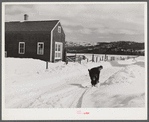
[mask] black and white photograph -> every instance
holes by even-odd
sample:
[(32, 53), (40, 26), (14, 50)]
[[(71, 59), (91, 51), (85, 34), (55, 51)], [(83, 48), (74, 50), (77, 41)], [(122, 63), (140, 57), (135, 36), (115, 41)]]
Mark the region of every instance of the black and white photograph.
[(24, 120), (31, 119), (67, 119), (124, 119), (147, 119), (147, 34), (147, 2), (6, 2), (2, 2), (2, 63), (3, 67), (2, 94), (2, 110), (3, 114), (2, 119), (7, 120), (20, 119)]

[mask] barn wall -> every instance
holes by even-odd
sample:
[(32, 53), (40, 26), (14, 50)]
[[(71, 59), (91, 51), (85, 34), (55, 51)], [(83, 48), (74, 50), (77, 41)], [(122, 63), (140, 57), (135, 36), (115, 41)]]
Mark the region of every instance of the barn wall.
[[(60, 23), (59, 23), (53, 31), (53, 41), (52, 46), (53, 44), (52, 53), (53, 51), (52, 56), (52, 61), (55, 62), (60, 60), (56, 59), (55, 58), (55, 42), (62, 42), (63, 44), (62, 58), (62, 61), (64, 61), (64, 56), (65, 42), (65, 36), (64, 31)], [(58, 26), (61, 26), (61, 33), (58, 33)]]
[[(29, 58), (40, 59), (45, 61), (49, 61), (50, 59), (50, 41), (51, 37), (49, 36), (51, 36), (49, 32), (6, 32), (5, 35), (5, 51), (7, 51), (7, 57), (12, 57), (25, 58)], [(37, 52), (37, 42), (44, 42), (44, 55), (38, 55)], [(25, 42), (25, 54), (20, 54), (18, 53), (19, 47), (19, 42)]]

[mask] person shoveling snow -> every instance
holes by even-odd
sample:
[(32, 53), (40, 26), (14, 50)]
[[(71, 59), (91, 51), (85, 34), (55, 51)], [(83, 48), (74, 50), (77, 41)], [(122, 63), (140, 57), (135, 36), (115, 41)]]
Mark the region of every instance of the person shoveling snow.
[(100, 85), (99, 80), (100, 71), (103, 69), (103, 66), (98, 66), (100, 67), (95, 67), (89, 70), (88, 68), (89, 74), (91, 81), (92, 86), (94, 86), (99, 83)]

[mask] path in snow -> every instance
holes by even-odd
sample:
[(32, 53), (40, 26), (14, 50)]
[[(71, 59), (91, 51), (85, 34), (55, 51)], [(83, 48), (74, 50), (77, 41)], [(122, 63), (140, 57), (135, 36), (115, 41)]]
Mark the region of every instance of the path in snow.
[[(84, 98), (82, 106), (84, 108), (100, 108), (126, 107), (145, 107), (145, 77), (144, 72), (145, 72), (143, 67), (138, 65), (138, 63), (136, 63), (129, 65), (125, 65), (123, 69), (120, 70), (114, 74), (109, 77), (106, 81), (102, 83), (99, 89), (94, 89), (89, 91), (88, 94), (85, 95)], [(116, 63), (114, 62), (115, 63), (111, 65), (113, 65)]]
[[(78, 77), (73, 77), (68, 83), (63, 85), (56, 88), (51, 91), (44, 93), (41, 95), (40, 99), (36, 100), (31, 106), (28, 107), (42, 107), (62, 108), (81, 108), (82, 106), (83, 99), (85, 94), (86, 94), (92, 89), (91, 85), (90, 85), (90, 80), (88, 74), (87, 75), (83, 75)], [(102, 77), (101, 75), (101, 82), (105, 82), (103, 81), (107, 79), (111, 76), (112, 69), (111, 71), (109, 67), (109, 70), (106, 70), (106, 77)], [(113, 70), (113, 74), (118, 71)], [(122, 69), (120, 68), (116, 69), (118, 70)], [(92, 88), (94, 89), (96, 89), (97, 88)], [(89, 81), (89, 82), (85, 82), (88, 81)], [(103, 72), (104, 74), (104, 71)]]

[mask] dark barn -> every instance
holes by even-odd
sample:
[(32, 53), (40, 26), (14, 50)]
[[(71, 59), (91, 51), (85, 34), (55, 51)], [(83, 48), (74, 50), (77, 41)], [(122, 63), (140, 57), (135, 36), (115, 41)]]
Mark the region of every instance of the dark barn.
[(60, 60), (64, 61), (65, 55), (65, 51), (64, 53), (65, 47), (65, 35), (63, 29), (59, 20), (51, 20), (49, 21), (34, 21), (14, 22), (6, 22), (5, 25), (5, 51), (7, 55), (7, 57), (28, 58), (40, 59), (41, 60), (52, 62), (60, 61)]

